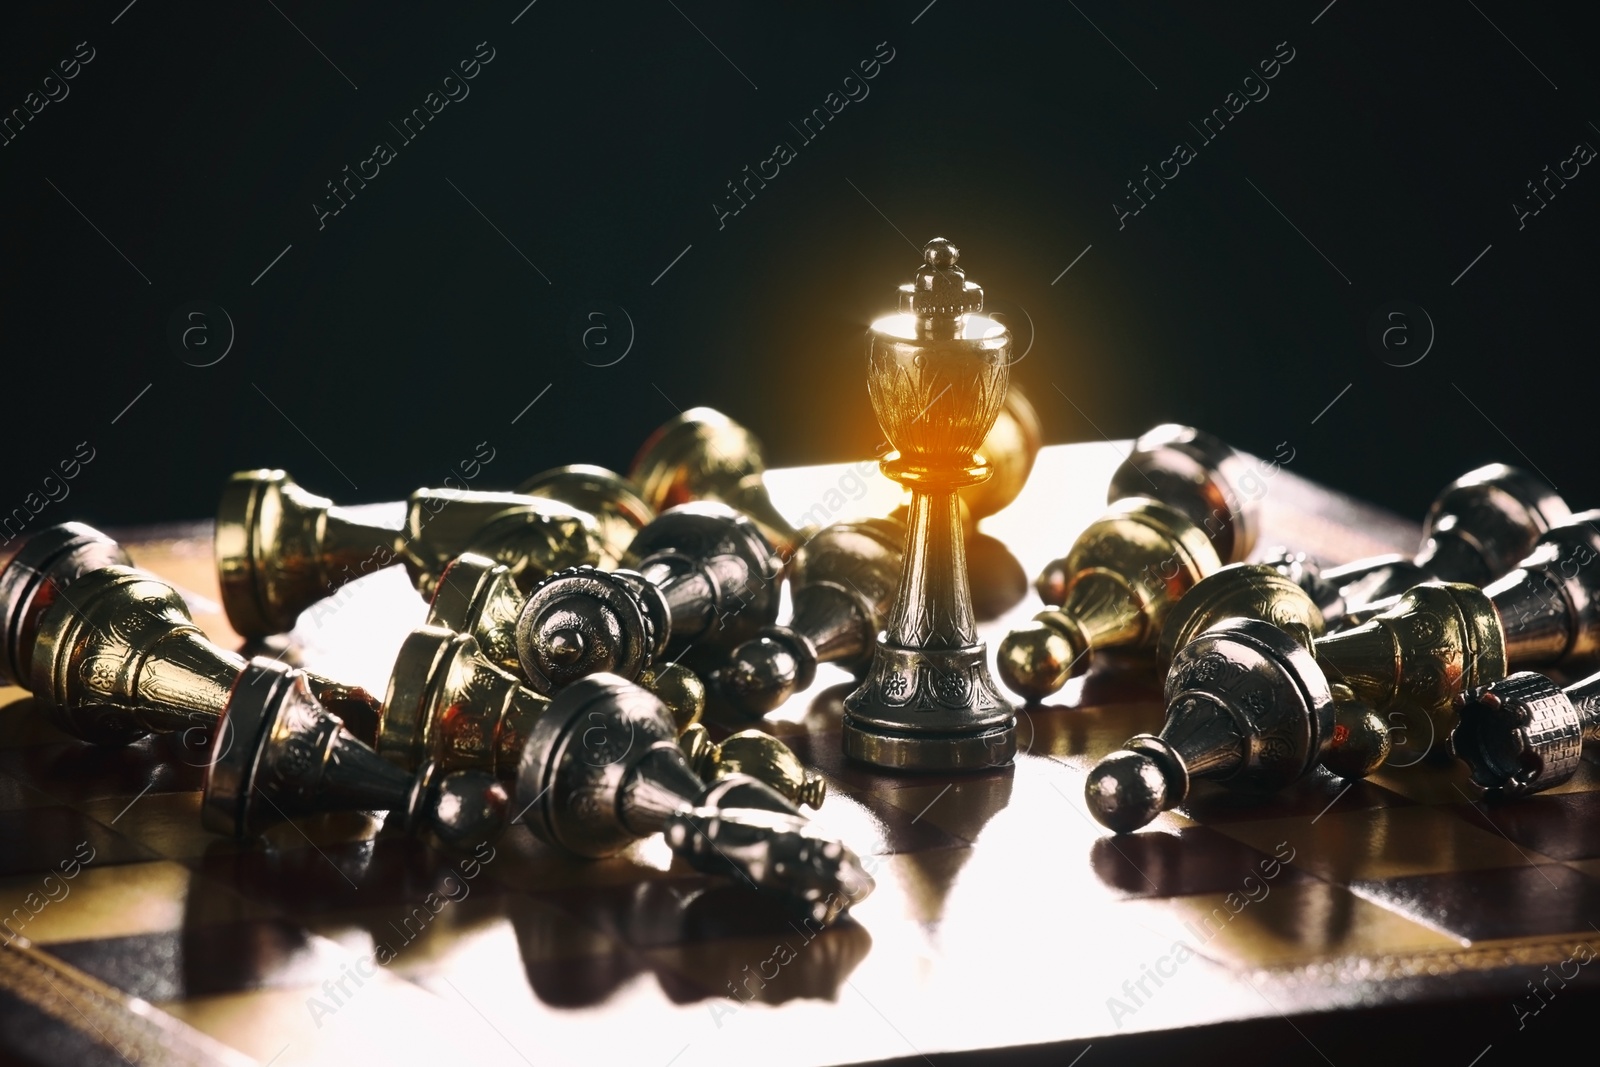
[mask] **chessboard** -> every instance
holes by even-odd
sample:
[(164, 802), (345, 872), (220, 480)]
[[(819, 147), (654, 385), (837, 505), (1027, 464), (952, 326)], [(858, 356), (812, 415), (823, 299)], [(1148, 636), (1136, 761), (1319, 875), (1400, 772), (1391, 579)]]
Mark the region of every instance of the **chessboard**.
[[(850, 677), (825, 665), (812, 687), (769, 717), (767, 725), (827, 780), (829, 795), (815, 818), (864, 857), (878, 888), (839, 923), (819, 933), (768, 900), (679, 864), (657, 838), (603, 862), (558, 856), (519, 826), (472, 859), (433, 853), (367, 813), (298, 821), (247, 847), (203, 832), (198, 817), (204, 750), (175, 734), (120, 749), (96, 749), (56, 732), (21, 689), (0, 691), (0, 1053), (31, 1062), (477, 1063), (694, 1065), (755, 1061), (765, 1066), (861, 1063), (1343, 1063), (1407, 1057), (1448, 1064), (1501, 1063), (1581, 1024), (1595, 1004), (1600, 912), (1600, 772), (1589, 762), (1561, 789), (1511, 803), (1477, 803), (1461, 768), (1428, 757), (1353, 783), (1321, 772), (1272, 797), (1242, 796), (1206, 783), (1140, 833), (1114, 838), (1087, 815), (1082, 792), (1089, 767), (1132, 735), (1161, 728), (1160, 688), (1148, 666), (1108, 658), (1053, 699), (1019, 713), (1019, 755), (1010, 768), (963, 774), (892, 775), (844, 760), (839, 720)], [(1125, 443), (1046, 447), (1021, 498), (983, 524), (971, 558), (988, 647), (1041, 607), (1025, 583), (1104, 508), (1105, 488)], [(357, 581), (280, 643), (248, 648), (381, 692), (399, 642), (427, 610), (397, 568)], [(1263, 548), (1285, 543), (1331, 563), (1416, 547), (1419, 527), (1264, 463), (1258, 479)], [(241, 649), (219, 607), (207, 524), (116, 532), (138, 564), (177, 584), (212, 640)], [(778, 509), (797, 522), (888, 512), (899, 492), (867, 463), (771, 471), (766, 480)]]

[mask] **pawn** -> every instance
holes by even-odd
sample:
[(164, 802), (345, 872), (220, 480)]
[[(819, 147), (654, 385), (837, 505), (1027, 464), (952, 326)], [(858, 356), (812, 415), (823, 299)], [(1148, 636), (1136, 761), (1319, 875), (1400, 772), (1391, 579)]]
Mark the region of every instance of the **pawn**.
[(1257, 541), (1260, 522), (1259, 499), (1265, 489), (1240, 455), (1223, 441), (1201, 430), (1177, 424), (1161, 424), (1138, 437), (1132, 450), (1110, 479), (1107, 496), (1108, 505), (1129, 497), (1150, 497), (1184, 512), (1193, 524), (1205, 530), (1223, 564), (1245, 561)]
[(662, 832), (673, 851), (701, 872), (736, 875), (742, 884), (777, 892), (798, 904), (818, 923), (827, 924), (873, 889), (874, 881), (851, 850), (808, 825), (792, 802), (759, 781), (736, 773), (709, 785), (694, 773), (676, 740), (672, 720), (659, 700), (647, 691), (614, 675), (595, 675), (564, 688), (535, 727), (523, 755), (516, 792), (532, 833), (547, 843), (577, 856), (597, 858), (613, 855), (640, 838)]
[(640, 497), (638, 489), (631, 481), (610, 470), (595, 465), (578, 464), (551, 469), (536, 475), (517, 487), (516, 493), (565, 503), (593, 516), (597, 525), (600, 559), (598, 565), (605, 569), (614, 569), (619, 566), (628, 546), (639, 531), (656, 517), (656, 511)]
[(488, 773), (470, 770), (447, 773), (431, 760), (415, 773), (406, 771), (380, 756), (346, 729), (343, 722), (315, 698), (304, 672), (258, 656), (244, 667), (221, 707), (205, 777), (201, 808), (202, 825), (209, 831), (247, 841), (273, 825), (304, 816), (333, 811), (389, 811), (404, 831), (453, 850), (467, 850), (496, 838), (506, 823), (508, 801), (505, 789)]
[(732, 651), (729, 662), (713, 679), (720, 693), (736, 711), (751, 717), (762, 717), (811, 684), (820, 662), (836, 662), (858, 675), (871, 663), (877, 633), (883, 629), (899, 586), (905, 535), (903, 524), (891, 519), (871, 519), (830, 525), (808, 541), (789, 564), (792, 617), (787, 625), (767, 627)]
[(613, 673), (631, 680), (692, 648), (702, 655), (732, 648), (774, 622), (779, 604), (780, 561), (752, 519), (722, 504), (701, 501), (666, 510), (634, 539), (625, 561), (634, 569), (604, 572), (585, 567), (556, 574), (536, 586), (521, 609), (516, 632), (518, 653), (524, 674), (536, 691), (552, 693), (575, 679), (596, 673)]
[(40, 616), (53, 603), (61, 598), (73, 582), (87, 573), (108, 566), (134, 566), (119, 542), (85, 524), (69, 522), (40, 530), (25, 540), (0, 572), (0, 684), (27, 685)]
[[(1229, 619), (1248, 618), (1270, 623), (1295, 639), (1308, 652), (1313, 652), (1315, 639), (1324, 633), (1324, 621), (1317, 605), (1301, 585), (1278, 569), (1264, 564), (1232, 564), (1204, 578), (1179, 600), (1166, 619), (1158, 643), (1158, 660), (1164, 665), (1171, 665), (1177, 652), (1214, 626)], [(1324, 766), (1341, 777), (1356, 779), (1368, 777), (1386, 762), (1393, 747), (1389, 727), (1370, 704), (1358, 699), (1343, 683), (1331, 683), (1335, 706), (1334, 738), (1321, 759)]]
[[(467, 552), (446, 566), (430, 604), (427, 625), (475, 637), (481, 656), (525, 684), (529, 682), (517, 649), (516, 627), (526, 599), (512, 580), (509, 568), (483, 556)], [(657, 694), (667, 705), (681, 733), (703, 716), (706, 695), (704, 683), (689, 669), (673, 662), (640, 669), (637, 681)]]
[[(36, 700), (59, 728), (83, 740), (105, 745), (126, 745), (152, 733), (197, 731), (208, 736), (246, 664), (244, 658), (209, 641), (194, 623), (180, 594), (169, 584), (151, 574), (129, 567), (107, 566), (80, 575), (72, 584), (70, 597), (55, 601), (38, 617), (28, 681)], [(364, 690), (308, 675), (308, 680), (322, 700), (346, 720), (357, 735), (370, 739), (376, 727), (379, 702)], [(9, 614), (13, 604), (0, 605)]]
[(1090, 651), (1117, 648), (1138, 652), (1153, 652), (1167, 615), (1180, 596), (1223, 564), (1205, 531), (1180, 510), (1149, 498), (1122, 498), (1080, 535), (1068, 556), (1049, 565), (1036, 584), (1044, 600), (1061, 605), (1037, 614), (1032, 624), (1012, 631), (998, 644), (999, 677), (1010, 690), (1030, 699), (1039, 699), (1058, 691), (1069, 679), (1087, 671)]
[(601, 541), (595, 518), (569, 504), (541, 497), (448, 489), (419, 489), (407, 499), (402, 528), (374, 524), (301, 488), (281, 469), (236, 472), (224, 488), (216, 521), (215, 550), (222, 603), (233, 630), (249, 639), (290, 631), (301, 613), (353, 580), (398, 563), (403, 564), (419, 592), (429, 596), (446, 564), (464, 551), (475, 551), (506, 563), (523, 589), (561, 568), (599, 562)]
[(485, 771), (508, 783), (514, 781), (519, 757), (533, 723), (548, 709), (549, 699), (521, 684), (518, 678), (482, 656), (475, 636), (425, 625), (412, 631), (401, 645), (379, 717), (374, 749), (396, 765), (411, 772), (433, 761), (445, 772), (466, 769)]
[(1206, 778), (1234, 788), (1267, 793), (1285, 787), (1313, 770), (1333, 739), (1335, 725), (1333, 693), (1310, 653), (1288, 633), (1258, 619), (1231, 619), (1211, 628), (1178, 651), (1164, 685), (1168, 716), (1159, 736), (1140, 734), (1099, 762), (1087, 777), (1085, 794), (1089, 809), (1101, 824), (1120, 834), (1136, 830), (1186, 800), (1192, 778)]
[(1332, 677), (1341, 681), (1382, 712), (1399, 702), (1428, 712), (1440, 737), (1453, 726), (1453, 705), (1458, 694), (1502, 679), (1509, 670), (1554, 668), (1581, 670), (1600, 663), (1600, 530), (1600, 510), (1581, 513), (1541, 534), (1531, 552), (1513, 570), (1481, 589), (1464, 583), (1425, 582), (1393, 600), (1372, 606), (1380, 612), (1362, 625), (1320, 638), (1316, 643), (1317, 657)]
[(719, 744), (711, 740), (709, 730), (697, 723), (679, 736), (679, 743), (694, 772), (705, 781), (713, 783), (734, 774), (748, 775), (768, 785), (796, 805), (820, 808), (826, 795), (826, 783), (820, 776), (808, 771), (790, 748), (775, 736), (752, 728), (732, 735)]
[(1393, 555), (1376, 557), (1325, 570), (1322, 577), (1329, 586), (1341, 590), (1344, 601), (1356, 612), (1375, 601), (1389, 599), (1420, 583), (1430, 580), (1485, 586), (1517, 566), (1545, 532), (1572, 519), (1568, 505), (1547, 482), (1523, 470), (1503, 464), (1491, 464), (1468, 472), (1445, 487), (1426, 512), (1422, 544), (1415, 558)]
[(1462, 694), (1456, 701), (1457, 723), (1449, 737), (1449, 751), (1469, 767), (1472, 782), (1493, 798), (1517, 797), (1551, 789), (1568, 781), (1578, 769), (1585, 746), (1600, 746), (1600, 674), (1593, 674), (1562, 689), (1540, 673), (1521, 672)]

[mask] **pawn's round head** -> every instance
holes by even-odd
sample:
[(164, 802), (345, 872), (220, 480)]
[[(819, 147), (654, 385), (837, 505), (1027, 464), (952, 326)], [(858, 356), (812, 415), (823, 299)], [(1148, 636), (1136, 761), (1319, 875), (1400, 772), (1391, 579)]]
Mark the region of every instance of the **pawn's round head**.
[(1117, 833), (1128, 833), (1143, 827), (1172, 805), (1166, 778), (1155, 758), (1143, 751), (1124, 749), (1112, 753), (1100, 761), (1091, 772), (1085, 784), (1085, 798), (1090, 812), (1101, 824)]
[(1070, 635), (1072, 631), (1036, 620), (1007, 634), (996, 648), (999, 679), (1012, 691), (1030, 700), (1042, 699), (1060, 690), (1067, 681), (1085, 669), (1084, 648), (1078, 647)]
[[(721, 693), (736, 710), (747, 716), (759, 717), (780, 707), (803, 683), (804, 664), (790, 643), (764, 635), (743, 643), (734, 650), (727, 665), (720, 670), (717, 680)], [(811, 674), (816, 669), (812, 663)]]
[(463, 770), (444, 775), (431, 789), (420, 828), (437, 846), (451, 851), (464, 852), (496, 839), (506, 826), (509, 807), (508, 792), (493, 775), (483, 771)]
[(1363, 779), (1374, 773), (1385, 764), (1392, 750), (1393, 742), (1388, 724), (1371, 705), (1356, 699), (1346, 686), (1336, 685), (1332, 687), (1335, 701), (1334, 728), (1328, 745), (1321, 758), (1322, 766), (1334, 774), (1347, 779)]

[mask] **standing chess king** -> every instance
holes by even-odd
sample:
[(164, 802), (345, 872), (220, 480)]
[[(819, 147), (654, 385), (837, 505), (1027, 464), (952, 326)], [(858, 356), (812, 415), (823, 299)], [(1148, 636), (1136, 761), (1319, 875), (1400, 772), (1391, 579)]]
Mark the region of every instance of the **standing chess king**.
[(990, 673), (986, 647), (977, 637), (956, 491), (990, 477), (989, 462), (976, 452), (1002, 409), (1008, 384), (1011, 338), (1006, 326), (981, 313), (983, 291), (956, 266), (959, 249), (938, 237), (924, 248), (925, 262), (912, 282), (899, 287), (899, 312), (874, 321), (868, 332), (868, 387), (873, 408), (894, 450), (880, 462), (884, 473), (913, 493), (899, 591), (864, 682), (846, 698), (842, 741), (847, 756), (881, 766), (918, 772), (1008, 765), (1015, 754), (1015, 714)]

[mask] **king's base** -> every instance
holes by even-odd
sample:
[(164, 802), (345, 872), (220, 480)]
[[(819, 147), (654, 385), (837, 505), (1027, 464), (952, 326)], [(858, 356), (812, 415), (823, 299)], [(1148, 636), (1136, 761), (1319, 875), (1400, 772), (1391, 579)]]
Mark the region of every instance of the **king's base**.
[(1013, 724), (975, 734), (952, 734), (948, 735), (893, 733), (854, 722), (847, 716), (843, 723), (843, 746), (845, 754), (852, 759), (886, 768), (909, 771), (985, 770), (1010, 765), (1016, 753), (1015, 728)]
[(989, 671), (987, 652), (983, 643), (951, 649), (918, 649), (895, 645), (880, 634), (871, 667), (859, 687), (844, 700), (843, 743), (846, 756), (879, 766), (911, 771), (970, 770), (1007, 766), (1015, 756), (1015, 715), (1012, 705), (1003, 697)]

